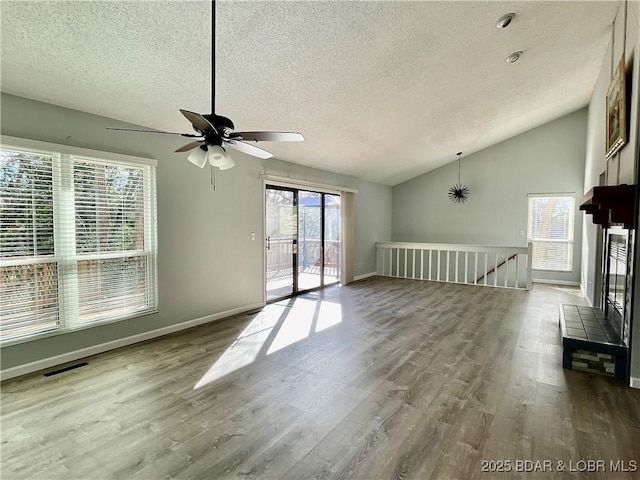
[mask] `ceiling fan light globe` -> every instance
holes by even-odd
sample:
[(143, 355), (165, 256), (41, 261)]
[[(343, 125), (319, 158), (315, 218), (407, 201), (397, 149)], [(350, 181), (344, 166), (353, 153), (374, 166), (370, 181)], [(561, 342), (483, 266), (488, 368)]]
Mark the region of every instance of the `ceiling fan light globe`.
[(198, 148), (191, 152), (187, 158), (190, 162), (200, 168), (204, 167), (207, 161), (207, 151), (202, 148)]
[(213, 145), (209, 147), (207, 156), (209, 164), (214, 167), (219, 167), (224, 163), (227, 158), (226, 152), (221, 146), (217, 145)]
[(235, 161), (230, 158), (231, 157), (225, 156), (225, 158), (217, 165), (220, 170), (226, 170), (231, 168), (235, 166)]

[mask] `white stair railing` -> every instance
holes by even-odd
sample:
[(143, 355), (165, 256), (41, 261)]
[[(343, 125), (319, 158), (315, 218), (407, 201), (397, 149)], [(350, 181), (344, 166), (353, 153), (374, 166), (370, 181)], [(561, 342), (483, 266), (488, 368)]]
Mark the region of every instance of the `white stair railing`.
[(532, 288), (532, 246), (530, 242), (527, 247), (466, 245), (423, 243), (391, 242), (377, 242), (377, 274), (384, 276), (498, 287), (528, 289)]

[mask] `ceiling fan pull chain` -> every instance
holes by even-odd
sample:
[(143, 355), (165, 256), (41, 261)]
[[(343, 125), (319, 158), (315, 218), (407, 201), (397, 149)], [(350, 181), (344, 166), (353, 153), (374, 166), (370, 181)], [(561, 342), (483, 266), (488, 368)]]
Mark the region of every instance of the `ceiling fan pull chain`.
[(216, 178), (215, 167), (211, 166), (210, 167), (210, 184), (212, 188), (212, 190), (216, 191)]

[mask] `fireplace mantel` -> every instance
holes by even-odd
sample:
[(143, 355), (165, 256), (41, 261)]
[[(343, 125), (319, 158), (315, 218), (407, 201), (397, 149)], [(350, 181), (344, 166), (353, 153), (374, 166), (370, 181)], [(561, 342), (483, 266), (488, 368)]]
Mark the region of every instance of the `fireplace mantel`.
[(627, 229), (631, 229), (635, 228), (635, 218), (634, 209), (636, 190), (636, 185), (631, 185), (624, 184), (612, 186), (597, 186), (592, 188), (583, 198), (580, 209), (593, 216), (593, 223), (607, 228), (613, 225), (622, 225)]

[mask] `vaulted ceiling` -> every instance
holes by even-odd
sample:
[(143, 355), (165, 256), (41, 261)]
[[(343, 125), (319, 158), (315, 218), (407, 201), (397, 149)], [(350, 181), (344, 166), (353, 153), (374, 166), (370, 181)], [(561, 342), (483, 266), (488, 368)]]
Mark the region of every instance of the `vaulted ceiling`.
[[(216, 112), (232, 118), (239, 130), (279, 130), (303, 132), (305, 143), (264, 145), (280, 159), (393, 185), (455, 160), (457, 150), (467, 155), (587, 105), (610, 37), (618, 2), (457, 2), (358, 2), (240, 2), (222, 1), (217, 4)], [(1, 1), (1, 89), (5, 92), (157, 129), (190, 132), (188, 124), (178, 111), (179, 107), (207, 114), (211, 109), (211, 3), (195, 1)], [(496, 29), (497, 18), (513, 11), (517, 16), (507, 29)], [(524, 51), (520, 61), (509, 65), (504, 59), (516, 50)], [(141, 142), (150, 140), (141, 133)]]

